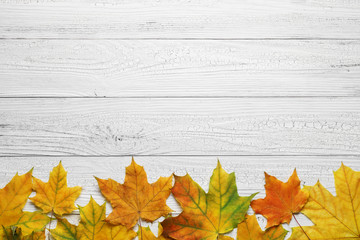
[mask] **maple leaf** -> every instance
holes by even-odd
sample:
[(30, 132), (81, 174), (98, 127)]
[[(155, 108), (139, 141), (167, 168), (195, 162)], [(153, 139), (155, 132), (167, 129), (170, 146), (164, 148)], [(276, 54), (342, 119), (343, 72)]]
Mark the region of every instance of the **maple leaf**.
[(256, 193), (248, 197), (239, 197), (236, 186), (234, 173), (229, 174), (225, 172), (219, 162), (210, 179), (209, 192), (207, 193), (195, 182), (191, 178), (188, 174), (182, 177), (175, 176), (175, 184), (172, 190), (174, 196), (181, 206), (183, 211), (179, 216), (167, 218), (161, 223), (164, 229), (164, 235), (176, 239), (205, 239), (209, 240), (218, 239), (224, 239), (223, 234), (232, 231), (244, 218), (245, 214), (248, 210), (251, 199), (256, 195)]
[(52, 237), (56, 240), (76, 240), (80, 239), (80, 236), (75, 225), (69, 223), (67, 219), (58, 218), (57, 220), (57, 224), (55, 229), (51, 229), (50, 232)]
[(229, 236), (223, 235), (219, 235), (218, 240), (233, 240), (235, 239)]
[(114, 226), (107, 223), (108, 229), (108, 240), (130, 240), (136, 237), (136, 233), (131, 229), (130, 230), (125, 227), (126, 226), (120, 225)]
[(303, 240), (308, 240), (325, 239), (329, 240), (334, 239), (342, 240), (349, 239), (360, 239), (360, 183), (360, 172), (353, 171), (352, 169), (342, 164), (341, 166), (334, 174), (336, 192), (336, 196), (334, 196), (324, 187), (318, 182), (313, 186), (305, 186), (304, 190), (309, 193), (309, 199), (301, 212), (307, 216), (316, 225), (312, 226), (295, 227), (291, 236), (290, 239)]
[[(124, 226), (112, 226), (105, 221), (105, 216), (106, 208), (105, 203), (101, 206), (95, 202), (95, 201), (91, 196), (89, 203), (84, 207), (79, 207), (80, 214), (81, 220), (77, 230), (80, 235), (80, 240), (95, 240), (99, 239), (104, 240), (129, 240), (135, 238), (136, 234), (133, 230), (129, 230)], [(60, 239), (65, 239), (63, 238), (57, 238)]]
[(163, 231), (162, 225), (160, 224), (158, 224), (158, 233), (159, 237), (156, 237), (151, 231), (149, 227), (140, 227), (137, 233), (138, 239), (141, 240), (170, 240), (170, 238), (168, 238), (162, 235)]
[(269, 175), (265, 172), (265, 185), (266, 195), (265, 199), (259, 199), (252, 201), (251, 206), (255, 213), (259, 213), (267, 218), (267, 223), (266, 228), (278, 225), (282, 223), (289, 223), (294, 213), (298, 213), (302, 208), (305, 204), (308, 198), (308, 194), (300, 189), (300, 181), (297, 175), (296, 170), (294, 170), (293, 174), (286, 183), (281, 182), (281, 181), (274, 177)]
[(20, 228), (23, 236), (32, 235), (34, 236), (34, 233), (37, 237), (38, 234), (35, 233), (39, 232), (40, 232), (44, 230), (45, 226), (49, 223), (50, 219), (49, 217), (36, 211), (37, 212), (24, 212), (14, 225)]
[(32, 175), (31, 177), (32, 170), (27, 173), (20, 176), (17, 173), (8, 184), (2, 189), (0, 189), (0, 227), (0, 237), (5, 234), (4, 229), (15, 224), (23, 214), (22, 210), (26, 203), (28, 198), (31, 193), (32, 189)]
[(96, 178), (100, 189), (102, 193), (111, 204), (114, 209), (112, 212), (106, 219), (109, 223), (116, 225), (120, 224), (124, 225), (128, 228), (131, 228), (141, 219), (148, 221), (154, 221), (160, 217), (166, 215), (172, 211), (166, 204), (166, 200), (170, 195), (172, 184), (172, 176), (168, 177), (160, 177), (155, 183), (149, 184), (147, 180), (147, 176), (144, 168), (135, 163), (134, 159), (132, 159), (131, 165), (126, 168), (125, 184), (121, 184), (111, 179), (107, 179), (107, 180)]
[(67, 187), (67, 180), (66, 178), (67, 174), (60, 161), (58, 166), (53, 168), (52, 172), (50, 173), (49, 182), (47, 183), (42, 182), (40, 179), (34, 178), (34, 182), (33, 189), (38, 193), (33, 197), (29, 199), (38, 207), (41, 208), (44, 213), (52, 212), (59, 216), (70, 213), (76, 209), (74, 202), (79, 196), (81, 192), (81, 187)]
[(26, 236), (21, 238), (23, 240), (44, 240), (46, 239), (45, 235), (45, 231), (40, 231), (42, 232), (34, 232), (29, 235)]
[(14, 226), (14, 227), (4, 229), (4, 236), (0, 239), (7, 240), (45, 240), (45, 230), (44, 230), (37, 232), (32, 232), (29, 234), (25, 236), (22, 233), (21, 229), (18, 227)]
[(242, 222), (238, 225), (237, 234), (237, 240), (283, 240), (288, 232), (280, 225), (275, 227), (272, 227), (265, 230), (267, 231), (262, 231), (255, 216), (256, 215), (247, 215), (245, 219), (246, 220)]

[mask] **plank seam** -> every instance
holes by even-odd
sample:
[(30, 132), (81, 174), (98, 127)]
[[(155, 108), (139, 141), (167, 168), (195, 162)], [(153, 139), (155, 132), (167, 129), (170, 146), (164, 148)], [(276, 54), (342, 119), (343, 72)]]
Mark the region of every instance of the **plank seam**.
[(360, 40), (360, 38), (330, 38), (332, 37), (326, 38), (270, 38), (189, 38), (149, 38), (115, 38), (117, 37), (111, 38), (79, 38), (81, 37), (75, 38), (48, 37), (30, 38), (23, 38), (18, 37), (12, 38), (4, 37), (0, 37), (0, 40), (66, 40), (70, 41), (75, 40), (132, 40), (137, 41), (151, 40), (172, 41), (176, 40), (181, 41), (256, 41), (277, 41), (281, 40), (288, 41), (317, 41), (321, 40), (336, 41), (348, 41), (346, 40), (353, 41)]
[(242, 155), (240, 154), (229, 154), (213, 155), (215, 154), (207, 155), (155, 155), (157, 154), (151, 155), (142, 155), (137, 154), (131, 155), (127, 154), (121, 155), (49, 155), (43, 154), (45, 155), (35, 154), (20, 154), (18, 155), (0, 155), (0, 158), (11, 157), (17, 158), (36, 157), (51, 157), (58, 158), (65, 157), (63, 158), (82, 157), (86, 158), (97, 157), (111, 158), (116, 157), (360, 157), (360, 154), (300, 154), (284, 154), (280, 155), (258, 154), (251, 155), (247, 154)]

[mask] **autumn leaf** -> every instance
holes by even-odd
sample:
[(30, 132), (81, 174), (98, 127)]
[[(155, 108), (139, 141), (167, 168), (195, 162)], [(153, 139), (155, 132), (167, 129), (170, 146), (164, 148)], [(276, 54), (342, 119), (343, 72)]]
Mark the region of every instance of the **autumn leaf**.
[(306, 202), (308, 198), (308, 194), (300, 189), (300, 181), (297, 175), (296, 170), (294, 170), (293, 174), (286, 183), (281, 182), (276, 178), (265, 173), (265, 185), (266, 195), (265, 199), (259, 199), (252, 201), (251, 206), (255, 213), (261, 214), (267, 218), (267, 223), (266, 228), (278, 225), (282, 223), (289, 223), (294, 213), (298, 213), (302, 208)]
[(43, 240), (47, 239), (45, 237), (45, 231), (40, 231), (42, 232), (34, 232), (27, 236), (22, 238), (22, 240)]
[(154, 235), (149, 227), (140, 227), (137, 233), (138, 239), (141, 240), (156, 240), (159, 238)]
[(353, 171), (352, 169), (342, 164), (341, 166), (334, 174), (336, 192), (336, 196), (334, 196), (318, 182), (313, 186), (307, 186), (303, 188), (309, 195), (309, 199), (301, 212), (307, 216), (314, 224), (314, 226), (293, 227), (293, 232), (290, 239), (303, 240), (310, 240), (325, 239), (329, 240), (334, 239), (360, 239), (360, 185), (360, 172)]
[(136, 237), (136, 233), (131, 229), (127, 229), (125, 226), (121, 225), (114, 226), (107, 223), (108, 229), (108, 235), (107, 239), (110, 240), (130, 240), (135, 238)]
[(35, 212), (24, 212), (14, 225), (20, 228), (23, 236), (31, 235), (31, 233), (34, 237), (34, 233), (37, 236), (36, 232), (40, 232), (44, 230), (47, 224), (49, 223), (50, 219), (49, 217), (37, 211)]
[[(80, 240), (95, 240), (99, 239), (104, 240), (130, 240), (134, 238), (136, 234), (133, 230), (129, 230), (124, 226), (112, 226), (105, 221), (105, 217), (106, 207), (105, 203), (101, 206), (95, 202), (92, 196), (89, 202), (85, 207), (79, 207), (80, 214), (81, 220), (77, 230), (80, 235)], [(63, 239), (62, 237), (58, 239)]]
[(17, 173), (8, 184), (2, 189), (0, 189), (0, 227), (0, 237), (7, 233), (2, 230), (6, 228), (15, 224), (23, 214), (22, 210), (26, 203), (28, 198), (31, 193), (32, 189), (32, 170), (27, 173), (20, 176)]
[(100, 239), (106, 239), (106, 229), (105, 224), (106, 226), (105, 217), (105, 203), (101, 206), (97, 204), (91, 196), (89, 203), (84, 207), (79, 207), (81, 221), (78, 227), (78, 230), (80, 234), (80, 240), (91, 239), (91, 240)]
[(4, 229), (4, 236), (0, 239), (5, 240), (45, 240), (45, 230), (44, 230), (37, 232), (32, 232), (29, 234), (25, 236), (23, 234), (20, 228), (15, 226), (12, 226), (14, 227)]
[(79, 197), (81, 191), (81, 187), (67, 187), (67, 180), (66, 178), (67, 174), (60, 161), (58, 166), (53, 168), (52, 172), (50, 173), (49, 182), (47, 183), (42, 182), (40, 179), (34, 178), (34, 184), (33, 189), (38, 193), (33, 197), (29, 199), (38, 207), (41, 208), (44, 213), (52, 212), (61, 217), (64, 214), (68, 214), (75, 210), (76, 208), (74, 204), (75, 200)]
[(283, 240), (288, 232), (280, 225), (275, 227), (272, 227), (265, 230), (267, 231), (262, 231), (255, 216), (256, 215), (248, 215), (243, 222), (238, 225), (237, 232), (237, 240)]
[(233, 240), (235, 239), (229, 236), (224, 235), (220, 235), (218, 238), (218, 240)]
[(69, 223), (67, 219), (63, 219), (59, 218), (57, 220), (57, 224), (55, 229), (51, 229), (50, 232), (52, 237), (56, 240), (76, 240), (80, 239), (80, 237), (76, 226), (70, 223)]
[(100, 189), (102, 193), (111, 204), (113, 208), (113, 212), (105, 219), (110, 223), (116, 225), (120, 224), (124, 225), (128, 228), (132, 228), (141, 219), (152, 222), (162, 216), (166, 215), (172, 211), (166, 204), (166, 200), (170, 195), (172, 184), (172, 176), (168, 177), (160, 177), (155, 183), (149, 184), (147, 180), (147, 176), (144, 168), (135, 163), (134, 159), (132, 159), (131, 165), (126, 168), (125, 184), (121, 184), (111, 179), (107, 180), (96, 178)]
[(152, 232), (149, 227), (140, 227), (137, 233), (138, 239), (141, 240), (170, 240), (170, 238), (166, 238), (166, 237), (162, 235), (163, 231), (162, 225), (160, 224), (158, 224), (158, 236), (160, 237), (156, 237)]
[(182, 177), (175, 176), (175, 184), (172, 190), (174, 196), (181, 206), (183, 211), (179, 216), (167, 218), (161, 223), (164, 229), (164, 235), (177, 239), (202, 239), (213, 240), (218, 238), (223, 239), (222, 234), (232, 231), (243, 219), (249, 207), (250, 201), (256, 194), (246, 197), (239, 197), (236, 186), (234, 173), (229, 174), (224, 171), (219, 162), (210, 179), (209, 193), (207, 193), (195, 182), (191, 178), (188, 174)]
[(5, 228), (6, 227), (2, 226), (2, 237), (1, 235), (0, 239), (5, 240), (17, 240), (21, 239), (21, 229), (14, 226)]

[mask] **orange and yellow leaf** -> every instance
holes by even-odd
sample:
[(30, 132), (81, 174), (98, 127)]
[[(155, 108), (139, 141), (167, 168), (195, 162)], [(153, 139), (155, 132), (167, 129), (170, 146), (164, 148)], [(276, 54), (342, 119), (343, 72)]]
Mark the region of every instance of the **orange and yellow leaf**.
[(155, 236), (152, 232), (149, 227), (140, 227), (137, 233), (138, 239), (141, 240), (170, 240), (170, 238), (166, 238), (166, 237), (162, 235), (163, 231), (162, 225), (160, 224), (158, 224), (158, 237)]
[(131, 229), (127, 229), (125, 226), (121, 225), (114, 226), (107, 223), (107, 240), (130, 240), (135, 238), (136, 237), (136, 233)]
[(300, 189), (300, 181), (297, 175), (296, 170), (294, 170), (293, 174), (285, 184), (276, 178), (265, 173), (265, 183), (266, 197), (263, 199), (259, 199), (252, 201), (251, 206), (255, 213), (261, 214), (267, 218), (267, 223), (266, 228), (278, 225), (282, 223), (289, 223), (292, 218), (292, 215), (299, 212), (305, 204), (308, 198), (308, 194)]
[(170, 195), (172, 184), (172, 176), (168, 177), (160, 177), (155, 183), (149, 184), (147, 180), (147, 176), (144, 168), (135, 163), (134, 159), (132, 159), (131, 165), (126, 168), (126, 175), (124, 184), (121, 184), (111, 179), (107, 180), (96, 178), (100, 189), (102, 193), (111, 204), (113, 208), (113, 212), (105, 219), (110, 223), (115, 225), (120, 224), (124, 225), (128, 228), (131, 228), (141, 219), (152, 222), (162, 216), (166, 215), (172, 211), (166, 204), (166, 200)]
[(275, 227), (272, 227), (265, 230), (267, 231), (262, 231), (255, 216), (256, 215), (247, 215), (245, 221), (244, 221), (238, 225), (237, 234), (237, 240), (283, 240), (288, 232), (280, 225)]

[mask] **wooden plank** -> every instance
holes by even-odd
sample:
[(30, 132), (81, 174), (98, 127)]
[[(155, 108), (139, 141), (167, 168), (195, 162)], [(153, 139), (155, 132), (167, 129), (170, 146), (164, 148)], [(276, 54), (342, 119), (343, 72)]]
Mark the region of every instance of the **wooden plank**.
[(86, 98), (44, 99), (33, 98), (13, 99), (0, 100), (0, 156), (43, 155), (65, 156), (78, 155), (244, 155), (297, 155), (360, 154), (360, 98), (188, 98), (106, 98), (90, 99)]
[(145, 1), (141, 0), (123, 1), (110, 0), (92, 1), (81, 0), (77, 1), (67, 0), (37, 1), (21, 0), (2, 0), (0, 7), (0, 38), (7, 38), (146, 38), (284, 38), (360, 38), (360, 5), (358, 1), (350, 0), (331, 0), (294, 1), (280, 0), (276, 1), (256, 0), (248, 1), (226, 0), (217, 1), (210, 0), (185, 1), (181, 0), (161, 1), (153, 0)]
[(360, 41), (330, 41), (326, 40), (312, 41), (288, 41), (284, 40), (264, 41), (176, 41), (142, 40), (136, 41), (92, 40), (4, 40), (0, 42), (0, 97), (22, 97), (26, 96), (57, 97), (135, 97), (140, 96), (144, 97), (223, 96), (229, 97), (248, 96), (360, 96)]
[[(245, 196), (258, 191), (257, 199), (265, 196), (264, 185), (264, 171), (275, 176), (285, 182), (291, 174), (294, 168), (296, 168), (302, 185), (314, 185), (318, 180), (334, 194), (334, 188), (333, 171), (337, 170), (342, 162), (355, 170), (360, 170), (360, 165), (359, 156), (247, 156), (219, 156), (223, 168), (228, 172), (235, 172), (236, 176), (238, 191), (241, 196)], [(61, 161), (68, 173), (68, 183), (69, 187), (78, 185), (83, 187), (82, 193), (76, 203), (82, 206), (86, 205), (91, 195), (97, 201), (101, 203), (105, 200), (99, 190), (96, 181), (93, 176), (101, 178), (111, 178), (123, 184), (125, 173), (125, 167), (129, 165), (131, 161), (131, 157), (0, 157), (1, 168), (0, 169), (0, 187), (1, 189), (13, 176), (17, 172), (22, 175), (34, 166), (33, 175), (44, 181), (48, 181), (49, 171)], [(213, 156), (199, 157), (189, 156), (185, 157), (173, 156), (159, 156), (155, 157), (148, 156), (144, 157), (135, 157), (135, 161), (140, 165), (144, 166), (148, 176), (149, 182), (154, 182), (161, 176), (167, 176), (173, 173), (179, 175), (183, 175), (187, 173), (206, 191), (208, 190), (209, 180), (213, 170), (216, 166), (217, 162), (217, 157)], [(181, 210), (174, 199), (170, 198), (168, 202), (170, 207), (178, 214)], [(36, 208), (32, 204), (28, 203), (25, 208), (28, 211), (32, 211)], [(111, 209), (109, 205), (107, 213), (111, 213)]]

